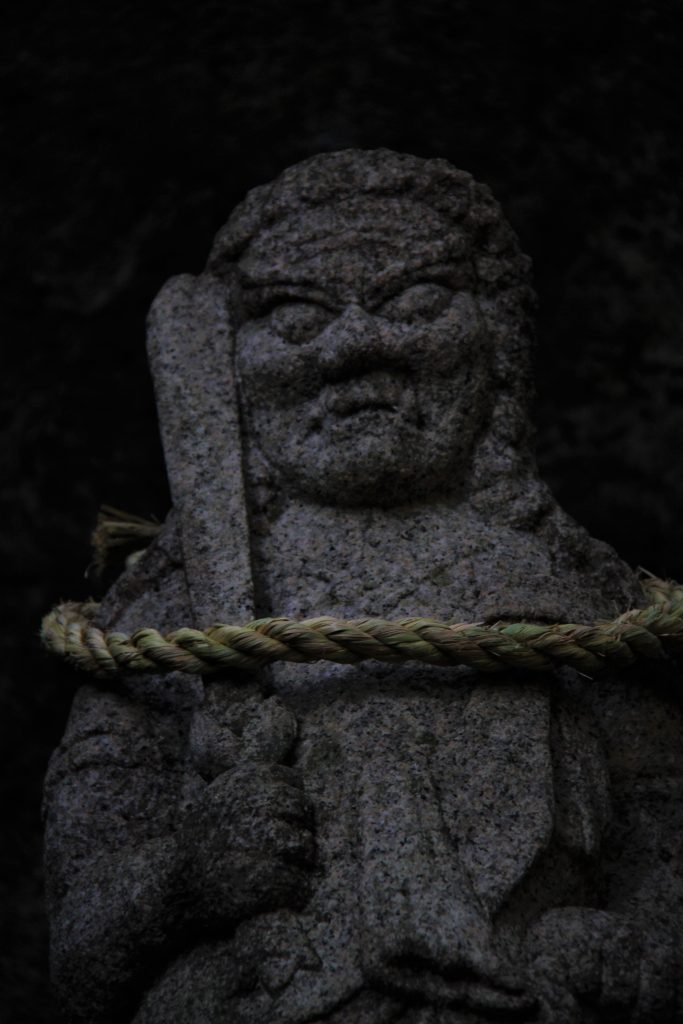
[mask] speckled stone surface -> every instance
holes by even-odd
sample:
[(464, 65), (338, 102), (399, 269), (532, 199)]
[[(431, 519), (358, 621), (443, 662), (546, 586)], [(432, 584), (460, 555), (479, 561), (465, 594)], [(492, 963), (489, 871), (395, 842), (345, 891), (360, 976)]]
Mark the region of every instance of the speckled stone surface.
[[(357, 666), (277, 665), (260, 678), (142, 680), (81, 688), (45, 785), (53, 982), (73, 1024), (235, 1024), (313, 1024), (471, 1024), (492, 1021), (682, 1021), (680, 932), (683, 721), (671, 668), (638, 670), (593, 681), (568, 671), (532, 678), (369, 663)], [(536, 474), (529, 421), (531, 330), (529, 263), (488, 190), (446, 163), (379, 151), (349, 151), (312, 158), (250, 194), (218, 235), (204, 275), (171, 280), (151, 311), (150, 352), (175, 511), (158, 541), (109, 591), (101, 621), (120, 628), (243, 620), (253, 615), (422, 615), (449, 620), (531, 619), (589, 621), (643, 602), (632, 570), (563, 513)]]

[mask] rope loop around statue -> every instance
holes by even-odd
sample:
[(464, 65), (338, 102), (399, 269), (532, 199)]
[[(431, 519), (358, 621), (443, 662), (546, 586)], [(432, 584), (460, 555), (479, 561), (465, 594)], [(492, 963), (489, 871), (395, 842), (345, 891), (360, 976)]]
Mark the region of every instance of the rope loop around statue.
[(376, 618), (341, 620), (326, 616), (299, 621), (281, 617), (261, 618), (245, 625), (217, 624), (205, 630), (184, 627), (163, 635), (152, 627), (139, 629), (131, 635), (101, 629), (92, 623), (98, 607), (95, 602), (60, 604), (42, 620), (41, 639), (46, 648), (79, 668), (106, 679), (126, 672), (163, 674), (177, 671), (203, 675), (230, 669), (256, 671), (276, 661), (354, 663), (370, 659), (393, 663), (411, 661), (440, 666), (465, 666), (487, 674), (513, 669), (538, 672), (566, 665), (592, 677), (608, 666), (623, 667), (642, 659), (659, 660), (683, 652), (683, 585), (651, 577), (641, 580), (648, 606), (629, 610), (614, 619), (587, 624), (536, 624), (527, 622), (482, 624), (450, 624), (419, 616), (392, 621)]

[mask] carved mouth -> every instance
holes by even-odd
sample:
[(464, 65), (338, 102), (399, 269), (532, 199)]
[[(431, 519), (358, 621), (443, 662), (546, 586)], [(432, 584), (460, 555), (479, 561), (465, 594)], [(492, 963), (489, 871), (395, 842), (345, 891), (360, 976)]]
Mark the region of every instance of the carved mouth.
[(346, 418), (365, 412), (397, 413), (405, 410), (412, 390), (407, 380), (387, 371), (373, 371), (328, 385), (323, 393), (323, 403), (326, 412), (340, 418)]
[(345, 418), (355, 415), (362, 412), (380, 412), (384, 411), (394, 413), (398, 411), (398, 406), (378, 401), (374, 402), (369, 400), (365, 402), (360, 400), (356, 402), (350, 402), (343, 407), (335, 410), (336, 415)]

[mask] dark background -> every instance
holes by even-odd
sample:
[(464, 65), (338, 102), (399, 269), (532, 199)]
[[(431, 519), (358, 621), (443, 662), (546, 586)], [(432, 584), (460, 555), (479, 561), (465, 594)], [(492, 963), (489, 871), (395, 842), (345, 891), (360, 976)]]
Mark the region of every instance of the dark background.
[(23, 3), (4, 27), (2, 243), (2, 474), (0, 482), (0, 557), (7, 588), (2, 610), (2, 837), (3, 1021), (54, 1021), (46, 984), (46, 931), (41, 902), (39, 799), (47, 757), (60, 738), (74, 685), (74, 675), (39, 652), (36, 636), (40, 616), (59, 598), (87, 596), (88, 537), (100, 502), (163, 518), (169, 502), (144, 353), (144, 316), (154, 294), (170, 274), (200, 271), (214, 233), (247, 188), (269, 179), (288, 164), (323, 149), (385, 146), (426, 156), (443, 156), (491, 185), (534, 261), (540, 297), (537, 416), (541, 467), (563, 505), (595, 534), (616, 546), (628, 562), (683, 579), (681, 444), (683, 437), (681, 138), (678, 3), (524, 2), (366, 0), (366, 4), (293, 0), (169, 3), (158, 9), (122, 2), (106, 6)]

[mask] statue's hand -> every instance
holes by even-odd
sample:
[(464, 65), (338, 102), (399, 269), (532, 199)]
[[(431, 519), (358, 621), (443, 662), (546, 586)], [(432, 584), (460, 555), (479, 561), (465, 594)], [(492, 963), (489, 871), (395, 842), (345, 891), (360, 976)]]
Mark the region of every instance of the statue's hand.
[(311, 808), (303, 792), (299, 775), (294, 769), (271, 763), (248, 762), (219, 776), (206, 786), (200, 799), (186, 815), (179, 840), (183, 890), (187, 897), (186, 916), (193, 921), (221, 920), (234, 922), (259, 912), (284, 906), (301, 906), (308, 895), (308, 873), (314, 858)]
[(548, 911), (533, 926), (527, 939), (530, 973), (549, 1019), (558, 1024), (577, 1024), (585, 1019), (581, 1008), (599, 1009), (606, 1019), (643, 1024), (650, 1022), (683, 1023), (683, 1005), (679, 991), (679, 979), (683, 964), (679, 944), (673, 936), (641, 930), (625, 915), (582, 907), (569, 907)]

